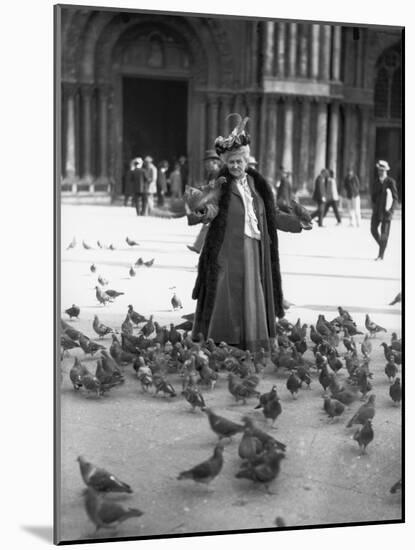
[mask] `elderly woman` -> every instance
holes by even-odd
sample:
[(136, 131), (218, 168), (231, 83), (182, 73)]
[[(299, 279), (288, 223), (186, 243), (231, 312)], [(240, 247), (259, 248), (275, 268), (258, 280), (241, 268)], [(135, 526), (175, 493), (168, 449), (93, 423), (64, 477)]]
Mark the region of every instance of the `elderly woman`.
[(222, 181), (214, 214), (202, 221), (210, 224), (199, 260), (197, 278), (192, 296), (197, 302), (193, 332), (194, 337), (200, 333), (216, 342), (224, 342), (253, 352), (261, 348), (269, 349), (270, 340), (276, 336), (276, 317), (284, 316), (278, 248), (277, 228), (298, 233), (302, 228), (297, 219), (283, 213), (283, 228), (277, 218), (277, 214), (270, 186), (259, 173), (248, 165), (250, 155), (249, 138), (244, 129), (247, 119), (241, 121), (228, 138), (218, 137), (215, 142), (215, 147), (224, 164), (218, 176)]

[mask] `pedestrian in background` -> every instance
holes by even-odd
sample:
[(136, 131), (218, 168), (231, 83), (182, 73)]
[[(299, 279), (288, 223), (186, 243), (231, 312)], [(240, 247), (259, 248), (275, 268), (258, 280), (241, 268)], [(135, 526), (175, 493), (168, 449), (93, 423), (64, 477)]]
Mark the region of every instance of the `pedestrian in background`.
[(320, 173), (317, 177), (314, 183), (314, 187), (312, 199), (317, 203), (317, 208), (311, 215), (312, 219), (318, 216), (318, 223), (319, 227), (323, 227), (324, 208), (326, 200), (326, 188), (327, 174), (326, 169), (322, 169)]
[(175, 162), (173, 171), (170, 174), (170, 194), (172, 198), (182, 198), (182, 178), (180, 166), (180, 162)]
[(153, 158), (150, 156), (146, 156), (144, 160), (145, 186), (143, 196), (144, 202), (142, 214), (145, 216), (150, 215), (154, 207), (154, 197), (157, 192), (157, 169), (153, 163)]
[[(204, 162), (205, 178), (204, 185), (208, 185), (214, 183), (220, 170), (222, 166), (222, 162), (215, 150), (207, 150), (204, 157)], [(205, 239), (209, 226), (208, 222), (207, 224), (203, 224), (201, 229), (194, 242), (193, 245), (187, 245), (188, 249), (199, 254), (203, 246)]]
[(291, 174), (286, 168), (282, 167), (280, 169), (280, 177), (276, 185), (276, 196), (277, 206), (281, 208), (287, 207), (291, 206), (292, 194)]
[(132, 159), (130, 162), (128, 171), (126, 173), (125, 177), (124, 200), (124, 206), (127, 206), (130, 196), (134, 202), (133, 176), (133, 173), (135, 169), (137, 159)]
[(134, 198), (134, 207), (135, 205), (137, 215), (142, 215), (143, 209), (143, 196), (145, 188), (145, 174), (143, 168), (143, 160), (141, 157), (137, 157), (134, 161), (135, 167), (131, 174), (132, 180), (132, 190)]
[(361, 222), (360, 197), (360, 182), (358, 176), (353, 172), (355, 171), (350, 167), (343, 181), (343, 187), (347, 202), (347, 206), (350, 220), (350, 226), (355, 226), (359, 227)]
[(337, 187), (337, 183), (334, 175), (334, 171), (330, 169), (327, 170), (326, 191), (326, 202), (325, 202), (323, 218), (325, 217), (330, 207), (332, 208), (335, 215), (337, 221), (337, 225), (341, 225), (341, 217), (339, 213), (338, 207), (339, 203), (339, 196)]
[(166, 173), (168, 169), (169, 165), (168, 160), (164, 160), (159, 163), (157, 178), (157, 188), (158, 206), (164, 206), (164, 198), (167, 191), (167, 177)]
[(180, 156), (178, 160), (181, 178), (181, 184), (182, 184), (180, 197), (184, 194), (186, 187), (188, 183), (188, 165), (186, 156), (182, 155), (183, 156)]
[(388, 176), (388, 172), (390, 169), (388, 162), (383, 160), (379, 160), (376, 165), (377, 173), (374, 183), (371, 196), (372, 203), (371, 233), (379, 247), (379, 252), (376, 260), (383, 260), (388, 241), (392, 218), (398, 199), (397, 187), (395, 180)]

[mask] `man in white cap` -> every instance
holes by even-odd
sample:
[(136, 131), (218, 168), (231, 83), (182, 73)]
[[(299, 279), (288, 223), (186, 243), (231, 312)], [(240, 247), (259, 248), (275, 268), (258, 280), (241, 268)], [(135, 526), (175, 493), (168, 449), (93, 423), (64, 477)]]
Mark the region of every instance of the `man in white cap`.
[(390, 230), (391, 222), (398, 198), (397, 188), (395, 180), (388, 176), (388, 172), (390, 169), (388, 162), (380, 159), (376, 164), (377, 171), (377, 175), (375, 179), (371, 195), (372, 201), (371, 233), (379, 246), (379, 252), (376, 260), (383, 260), (385, 251), (387, 244)]

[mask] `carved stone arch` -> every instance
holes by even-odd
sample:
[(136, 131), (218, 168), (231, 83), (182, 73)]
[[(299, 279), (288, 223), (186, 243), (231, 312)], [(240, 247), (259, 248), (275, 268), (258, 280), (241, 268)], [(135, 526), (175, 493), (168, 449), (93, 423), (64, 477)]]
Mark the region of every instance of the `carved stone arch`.
[(219, 19), (207, 18), (205, 20), (216, 45), (216, 49), (218, 53), (219, 84), (223, 87), (232, 87), (234, 83), (235, 66), (231, 46), (229, 42), (228, 35)]
[(366, 71), (368, 87), (373, 89), (374, 87), (376, 76), (376, 65), (379, 58), (383, 53), (385, 51), (392, 46), (400, 42), (398, 33), (394, 34), (383, 32), (375, 32), (370, 32), (369, 46), (369, 50), (366, 62)]
[(79, 62), (81, 58), (80, 53), (83, 42), (82, 38), (84, 34), (84, 29), (92, 15), (91, 10), (83, 9), (79, 9), (73, 14), (62, 39), (62, 46), (64, 46), (62, 50), (62, 74), (63, 80), (70, 81), (76, 81), (78, 78), (79, 68)]
[(118, 42), (122, 40), (122, 36), (130, 29), (141, 25), (158, 26), (163, 27), (177, 34), (187, 44), (192, 61), (193, 74), (197, 83), (202, 84), (206, 84), (209, 67), (209, 54), (206, 47), (193, 30), (186, 22), (185, 18), (174, 17), (158, 17), (143, 15), (141, 14), (131, 18), (128, 24), (122, 23), (119, 16), (115, 16), (105, 27), (96, 43), (95, 52), (95, 77), (97, 81), (108, 81), (111, 75), (112, 53)]

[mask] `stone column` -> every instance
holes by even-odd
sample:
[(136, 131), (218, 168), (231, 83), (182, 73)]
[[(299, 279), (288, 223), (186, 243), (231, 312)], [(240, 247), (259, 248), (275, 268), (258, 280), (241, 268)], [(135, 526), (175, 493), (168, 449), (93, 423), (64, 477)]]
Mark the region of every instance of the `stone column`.
[(368, 143), (370, 138), (369, 133), (369, 111), (368, 107), (361, 107), (360, 110), (361, 121), (360, 130), (360, 148), (359, 171), (359, 176), (361, 184), (361, 189), (367, 190), (369, 186), (368, 183), (368, 172), (369, 166), (368, 149), (369, 151)]
[(341, 52), (341, 33), (342, 27), (339, 25), (333, 25), (333, 38), (332, 61), (332, 80), (336, 81), (340, 81), (340, 74)]
[(286, 23), (278, 23), (278, 29), (277, 52), (277, 72), (278, 76), (285, 76), (285, 55), (286, 33)]
[(296, 77), (297, 45), (297, 23), (289, 23), (289, 39), (288, 74), (289, 77)]
[(82, 140), (83, 150), (83, 172), (82, 176), (85, 183), (88, 183), (90, 187), (89, 191), (93, 193), (94, 189), (93, 179), (91, 171), (92, 131), (91, 103), (94, 87), (92, 84), (81, 84), (81, 93), (83, 116)]
[(303, 77), (307, 77), (308, 73), (308, 54), (309, 40), (308, 42), (309, 24), (302, 24), (301, 29), (299, 41), (300, 41), (299, 60), (299, 76)]
[(321, 68), (320, 75), (321, 79), (327, 81), (330, 77), (330, 64), (331, 42), (331, 25), (322, 25), (321, 48), (322, 46), (321, 57)]
[(328, 157), (328, 168), (333, 169), (336, 179), (337, 177), (337, 165), (338, 143), (339, 121), (339, 106), (337, 102), (333, 102), (330, 107), (330, 115), (329, 134)]
[(207, 142), (208, 148), (213, 147), (213, 143), (218, 135), (218, 99), (217, 95), (213, 94), (208, 97), (208, 134), (207, 132), (208, 139), (208, 144)]
[(288, 98), (284, 104), (284, 140), (283, 145), (282, 164), (285, 170), (292, 172), (293, 166), (293, 125), (294, 115), (293, 102), (292, 98)]
[(77, 189), (76, 160), (75, 125), (75, 96), (77, 88), (75, 83), (65, 83), (63, 89), (63, 94), (65, 99), (66, 109), (66, 134), (65, 149), (66, 153), (65, 156), (65, 168), (64, 181), (72, 184), (72, 192), (76, 193)]
[(275, 183), (277, 167), (277, 103), (278, 99), (276, 96), (268, 97), (268, 107), (267, 111), (268, 115), (266, 153), (267, 157), (266, 172), (266, 176), (269, 182), (273, 184)]
[(320, 41), (320, 24), (313, 24), (311, 30), (311, 78), (317, 79), (319, 74), (319, 59), (320, 47), (319, 49)]
[(265, 40), (264, 51), (265, 55), (264, 66), (264, 72), (267, 77), (273, 75), (274, 57), (274, 43), (275, 23), (272, 21), (266, 21), (265, 26)]
[(99, 105), (98, 109), (99, 115), (99, 177), (102, 183), (108, 182), (108, 98), (110, 90), (109, 85), (105, 84), (101, 84), (98, 91), (98, 99)]
[(260, 27), (259, 22), (252, 22), (252, 30), (251, 53), (251, 84), (257, 83), (258, 75), (258, 42), (259, 44), (258, 35)]
[(316, 138), (315, 160), (314, 167), (314, 176), (316, 177), (326, 166), (326, 158), (327, 136), (327, 104), (322, 101), (317, 104)]
[(309, 154), (310, 132), (310, 101), (308, 98), (304, 97), (302, 101), (301, 116), (301, 124), (300, 147), (300, 162), (299, 164), (300, 168), (298, 176), (299, 180), (299, 187), (304, 191), (306, 190), (309, 179)]

